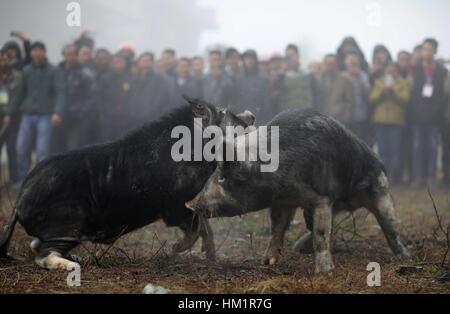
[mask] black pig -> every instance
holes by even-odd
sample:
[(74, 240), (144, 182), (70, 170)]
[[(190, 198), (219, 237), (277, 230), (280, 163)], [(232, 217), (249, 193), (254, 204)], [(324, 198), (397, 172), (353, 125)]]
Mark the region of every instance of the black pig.
[[(267, 162), (245, 160), (241, 161), (227, 161), (224, 155), (216, 170), (200, 193), (185, 206), (205, 215), (213, 217), (242, 215), (249, 212), (270, 208), (272, 236), (263, 261), (267, 264), (275, 264), (280, 256), (285, 233), (294, 215), (296, 208), (303, 207), (307, 226), (312, 233), (300, 239), (296, 247), (306, 249), (312, 245), (315, 255), (315, 272), (328, 272), (334, 268), (330, 251), (330, 241), (333, 214), (341, 210), (353, 211), (364, 207), (374, 214), (380, 225), (393, 252), (398, 256), (407, 256), (408, 252), (400, 240), (396, 227), (395, 211), (384, 166), (370, 148), (339, 123), (330, 118), (311, 111), (292, 110), (278, 115), (268, 125), (268, 134), (274, 133), (271, 127), (279, 126), (279, 166), (275, 172), (262, 172), (261, 167)], [(248, 150), (252, 148), (248, 141), (250, 134), (239, 137), (234, 146), (225, 145), (226, 149), (237, 150), (243, 146)], [(271, 136), (267, 135), (268, 146), (271, 147)], [(260, 128), (254, 132), (262, 132)]]
[(89, 147), (55, 156), (37, 165), (26, 178), (20, 190), (14, 211), (0, 241), (0, 257), (6, 257), (8, 245), (15, 225), (18, 221), (33, 238), (31, 246), (37, 255), (36, 264), (49, 269), (61, 268), (66, 269), (73, 264), (63, 257), (83, 240), (99, 243), (110, 243), (122, 235), (161, 219), (169, 226), (179, 226), (184, 232), (186, 236), (173, 247), (174, 252), (181, 252), (192, 247), (200, 235), (203, 240), (203, 245), (208, 258), (214, 258), (215, 251), (212, 233), (207, 221), (199, 222), (199, 218), (185, 207), (185, 202), (193, 198), (201, 189), (216, 167), (215, 162), (174, 162), (171, 156), (171, 148), (176, 139), (171, 139), (171, 132), (175, 126), (186, 126), (192, 131), (194, 127), (194, 118), (201, 118), (203, 127), (214, 125), (224, 129), (229, 125), (237, 125), (245, 127), (255, 119), (248, 111), (239, 117), (227, 110), (218, 110), (213, 106), (202, 101), (186, 98), (188, 105), (179, 108), (157, 121), (146, 125), (131, 132), (119, 140)]

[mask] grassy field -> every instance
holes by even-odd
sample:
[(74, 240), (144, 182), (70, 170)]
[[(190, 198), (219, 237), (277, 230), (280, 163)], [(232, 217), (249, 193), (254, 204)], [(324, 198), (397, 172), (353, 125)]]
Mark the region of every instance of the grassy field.
[[(445, 242), (445, 235), (439, 230), (437, 219), (429, 196), (426, 190), (416, 191), (395, 188), (393, 192), (399, 216), (402, 222), (401, 232), (413, 254), (410, 261), (398, 261), (394, 259), (376, 222), (364, 209), (352, 215), (342, 214), (336, 217), (333, 239), (334, 261), (337, 269), (331, 274), (313, 275), (313, 256), (296, 253), (292, 248), (293, 242), (306, 230), (300, 209), (289, 231), (282, 260), (274, 267), (262, 266), (260, 262), (269, 238), (269, 222), (267, 210), (241, 217), (211, 220), (218, 254), (216, 262), (209, 262), (201, 255), (199, 242), (190, 252), (179, 255), (171, 255), (171, 246), (182, 233), (175, 228), (167, 228), (160, 221), (123, 237), (112, 246), (85, 244), (72, 252), (81, 258), (81, 287), (68, 287), (66, 283), (67, 271), (47, 271), (38, 267), (33, 261), (0, 261), (0, 293), (141, 293), (144, 286), (150, 283), (164, 287), (175, 293), (450, 293), (449, 257), (444, 260), (448, 247)], [(32, 256), (29, 246), (30, 239), (20, 226), (15, 233), (10, 250), (12, 254), (27, 257)], [(448, 190), (432, 192), (445, 229), (450, 224), (450, 207)], [(369, 262), (378, 262), (381, 266), (381, 287), (367, 287), (366, 278), (369, 273), (366, 269)], [(10, 211), (9, 198), (3, 193), (0, 215), (0, 227), (4, 224)], [(396, 271), (401, 265), (420, 266), (422, 271), (412, 273), (400, 274)]]

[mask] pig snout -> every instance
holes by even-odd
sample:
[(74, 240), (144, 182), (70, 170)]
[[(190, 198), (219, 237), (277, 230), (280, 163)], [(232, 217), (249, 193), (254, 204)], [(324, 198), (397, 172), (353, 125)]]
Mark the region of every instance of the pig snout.
[(186, 207), (194, 212), (199, 213), (206, 213), (206, 208), (204, 200), (203, 201), (202, 193), (199, 193), (195, 198), (185, 203), (185, 205)]
[(195, 212), (196, 212), (198, 207), (197, 202), (197, 198), (194, 198), (194, 199), (185, 203), (185, 206), (189, 209)]

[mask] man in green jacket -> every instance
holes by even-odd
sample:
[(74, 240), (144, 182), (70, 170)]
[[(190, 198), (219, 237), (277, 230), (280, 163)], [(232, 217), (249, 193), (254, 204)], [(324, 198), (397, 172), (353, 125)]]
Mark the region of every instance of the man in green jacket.
[(36, 147), (37, 162), (40, 162), (49, 156), (50, 141), (53, 127), (61, 123), (61, 117), (64, 111), (64, 87), (63, 80), (58, 76), (56, 68), (47, 61), (46, 54), (46, 46), (41, 42), (34, 42), (31, 47), (32, 63), (24, 68), (22, 76), (17, 87), (16, 93), (12, 100), (8, 105), (7, 110), (8, 114), (3, 121), (7, 126), (10, 122), (11, 116), (21, 110), (23, 114), (19, 130), (16, 148), (17, 150), (17, 171), (19, 182), (25, 178), (30, 168), (32, 148)]
[(311, 108), (316, 106), (316, 93), (317, 83), (312, 75), (304, 73), (300, 68), (301, 67), (299, 51), (296, 45), (291, 44), (286, 48), (287, 70), (284, 76), (280, 98), (280, 104), (281, 110), (296, 109), (302, 109)]

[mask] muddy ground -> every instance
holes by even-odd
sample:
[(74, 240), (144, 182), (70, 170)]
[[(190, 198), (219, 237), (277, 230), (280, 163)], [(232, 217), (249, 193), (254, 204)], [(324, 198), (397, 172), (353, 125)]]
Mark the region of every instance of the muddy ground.
[[(413, 254), (410, 261), (398, 261), (394, 259), (376, 222), (364, 209), (352, 215), (342, 214), (336, 218), (333, 238), (335, 270), (332, 274), (316, 276), (313, 272), (313, 260), (311, 255), (302, 255), (293, 251), (292, 244), (306, 230), (300, 209), (289, 231), (282, 260), (274, 267), (262, 266), (260, 262), (269, 238), (269, 227), (268, 212), (264, 211), (237, 218), (212, 220), (218, 254), (216, 263), (207, 261), (200, 251), (200, 242), (191, 251), (180, 255), (171, 255), (171, 246), (182, 233), (175, 228), (166, 228), (160, 221), (124, 237), (111, 246), (85, 244), (72, 252), (81, 258), (81, 287), (69, 287), (66, 282), (68, 272), (61, 271), (47, 271), (40, 268), (31, 261), (0, 261), (0, 293), (141, 293), (145, 285), (150, 283), (164, 287), (175, 293), (450, 293), (449, 257), (445, 259), (447, 247), (443, 233), (439, 230), (437, 221), (429, 195), (426, 190), (414, 191), (398, 188), (393, 191), (402, 225), (401, 232)], [(32, 254), (29, 248), (30, 237), (19, 227), (15, 232), (10, 250), (12, 254), (30, 258)], [(450, 206), (448, 189), (432, 192), (445, 229), (450, 225)], [(378, 262), (381, 266), (381, 287), (367, 287), (366, 277), (369, 273), (366, 269), (369, 262)], [(0, 216), (0, 226), (3, 226), (10, 212), (10, 207), (7, 193), (3, 189)], [(402, 265), (421, 266), (418, 272), (400, 274), (396, 271)]]

